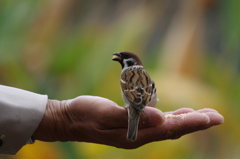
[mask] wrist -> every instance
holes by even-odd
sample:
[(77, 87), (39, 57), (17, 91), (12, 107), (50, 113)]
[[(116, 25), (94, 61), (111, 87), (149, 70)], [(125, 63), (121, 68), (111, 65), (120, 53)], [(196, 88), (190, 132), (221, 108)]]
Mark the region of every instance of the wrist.
[(65, 126), (63, 119), (64, 119), (63, 116), (64, 106), (62, 103), (62, 101), (54, 100), (48, 100), (45, 112), (43, 116), (42, 120), (32, 136), (32, 139), (37, 140), (52, 142), (55, 141), (66, 141), (66, 139), (64, 139), (64, 136), (66, 136), (62, 134), (66, 131)]

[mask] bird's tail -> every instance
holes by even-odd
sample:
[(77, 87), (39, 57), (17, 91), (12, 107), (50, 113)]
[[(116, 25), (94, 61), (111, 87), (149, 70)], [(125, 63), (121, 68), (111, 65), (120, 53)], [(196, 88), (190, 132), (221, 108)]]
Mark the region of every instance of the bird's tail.
[(132, 106), (131, 106), (129, 107), (128, 108), (128, 125), (127, 140), (132, 142), (136, 141), (138, 133), (138, 126), (140, 114), (141, 113)]

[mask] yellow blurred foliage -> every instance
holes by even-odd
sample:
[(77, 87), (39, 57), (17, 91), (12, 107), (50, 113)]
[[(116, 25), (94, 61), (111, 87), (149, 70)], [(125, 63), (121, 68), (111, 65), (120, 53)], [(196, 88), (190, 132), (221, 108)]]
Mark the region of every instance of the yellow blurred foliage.
[(63, 159), (63, 155), (61, 151), (58, 150), (60, 149), (56, 147), (56, 144), (51, 144), (43, 142), (37, 141), (35, 141), (37, 142), (33, 144), (35, 145), (27, 145), (22, 148), (15, 156), (15, 158), (24, 159), (58, 159)]

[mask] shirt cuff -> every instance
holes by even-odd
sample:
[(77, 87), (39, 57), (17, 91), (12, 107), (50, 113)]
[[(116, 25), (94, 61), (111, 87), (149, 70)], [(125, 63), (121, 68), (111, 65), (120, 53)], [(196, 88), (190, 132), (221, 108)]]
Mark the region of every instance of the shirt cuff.
[[(16, 154), (29, 140), (40, 123), (43, 117), (45, 111), (48, 98), (47, 95), (42, 95), (23, 90), (15, 88), (0, 85), (0, 142), (2, 143), (0, 146), (0, 154)], [(29, 143), (33, 143), (33, 141)]]

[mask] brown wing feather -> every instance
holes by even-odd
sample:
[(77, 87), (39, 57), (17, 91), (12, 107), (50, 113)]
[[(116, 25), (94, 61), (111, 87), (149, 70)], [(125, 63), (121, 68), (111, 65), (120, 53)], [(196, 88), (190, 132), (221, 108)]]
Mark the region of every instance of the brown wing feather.
[(139, 68), (135, 68), (127, 70), (126, 71), (122, 73), (121, 78), (122, 79), (121, 86), (123, 92), (126, 97), (129, 101), (135, 108), (140, 109), (146, 105), (150, 100), (152, 95), (152, 90), (151, 79), (147, 72), (142, 68), (141, 67)]

